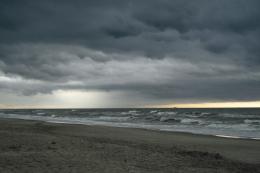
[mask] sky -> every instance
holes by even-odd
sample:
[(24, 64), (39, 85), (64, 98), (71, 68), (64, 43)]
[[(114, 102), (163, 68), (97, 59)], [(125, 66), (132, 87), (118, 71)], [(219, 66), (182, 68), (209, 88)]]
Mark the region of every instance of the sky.
[(170, 107), (174, 106), (203, 107), (239, 106), (260, 107), (260, 0), (128, 0), (108, 0), (104, 1), (92, 0), (40, 0), (0, 0), (0, 108), (32, 108), (43, 107), (60, 108), (79, 107), (83, 108), (106, 107)]

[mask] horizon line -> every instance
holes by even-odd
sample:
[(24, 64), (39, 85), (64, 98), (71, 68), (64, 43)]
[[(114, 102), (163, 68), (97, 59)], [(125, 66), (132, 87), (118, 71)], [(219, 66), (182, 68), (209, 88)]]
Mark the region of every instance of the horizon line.
[(189, 109), (196, 108), (200, 109), (207, 108), (217, 108), (222, 109), (227, 108), (260, 108), (260, 101), (251, 101), (243, 102), (236, 101), (232, 102), (217, 102), (187, 103), (179, 103), (161, 104), (157, 104), (151, 105), (147, 104), (136, 106), (133, 105), (113, 107), (107, 106), (98, 106), (94, 107), (94, 105), (90, 107), (85, 106), (81, 105), (70, 105), (66, 106), (65, 104), (63, 105), (24, 105), (0, 104), (0, 109), (139, 109), (137, 108), (142, 109), (148, 108), (146, 109), (152, 108), (150, 109), (171, 108), (178, 108)]
[(260, 108), (260, 106), (258, 107), (73, 107), (55, 107), (57, 108), (51, 107), (34, 107), (36, 108), (30, 107), (25, 107), (7, 108), (0, 108), (0, 110), (21, 109), (241, 109), (245, 108), (246, 109), (250, 108), (255, 109)]

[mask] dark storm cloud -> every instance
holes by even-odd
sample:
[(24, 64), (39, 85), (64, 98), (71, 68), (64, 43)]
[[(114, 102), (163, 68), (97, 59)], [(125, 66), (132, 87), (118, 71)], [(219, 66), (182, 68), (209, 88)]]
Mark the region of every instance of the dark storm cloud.
[(23, 93), (29, 95), (39, 92), (46, 93), (59, 89), (114, 90), (122, 90), (126, 92), (137, 92), (155, 99), (194, 99), (212, 100), (216, 99), (223, 100), (255, 100), (260, 99), (260, 67), (260, 2), (256, 0), (247, 1), (243, 0), (199, 0), (195, 1), (187, 0), (117, 0), (97, 1), (87, 0), (63, 1), (53, 0), (39, 1), (35, 0), (13, 1), (1, 0), (0, 5), (0, 70), (5, 77), (0, 80), (0, 88)]

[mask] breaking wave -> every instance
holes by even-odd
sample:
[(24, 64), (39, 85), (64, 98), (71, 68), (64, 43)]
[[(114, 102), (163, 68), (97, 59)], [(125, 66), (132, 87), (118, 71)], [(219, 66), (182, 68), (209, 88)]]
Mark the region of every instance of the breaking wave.
[(0, 118), (11, 118), (31, 120), (36, 120), (60, 123), (85, 124), (90, 125), (104, 125), (121, 127), (142, 128), (170, 131), (178, 131), (194, 133), (215, 135), (222, 136), (233, 136), (247, 138), (260, 138), (260, 109), (225, 109), (227, 110), (219, 109), (152, 109), (70, 109), (58, 110), (52, 109), (54, 110), (0, 110)]

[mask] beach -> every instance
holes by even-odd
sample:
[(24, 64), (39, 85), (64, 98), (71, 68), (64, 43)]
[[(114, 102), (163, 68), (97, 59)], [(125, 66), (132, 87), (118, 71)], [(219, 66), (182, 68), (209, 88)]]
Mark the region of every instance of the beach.
[(166, 132), (134, 128), (124, 128), (114, 127), (79, 125), (24, 120), (8, 119), (1, 118), (0, 123), (0, 172), (7, 173), (17, 172), (21, 173), (32, 172), (88, 172), (95, 173), (99, 172), (116, 173), (129, 172), (133, 173), (146, 172), (160, 172), (164, 173), (171, 172), (187, 173), (192, 172), (217, 172), (224, 173), (234, 172), (249, 173), (260, 172), (260, 140), (244, 139), (237, 139), (225, 138), (207, 135), (197, 135), (188, 133), (174, 132)]

